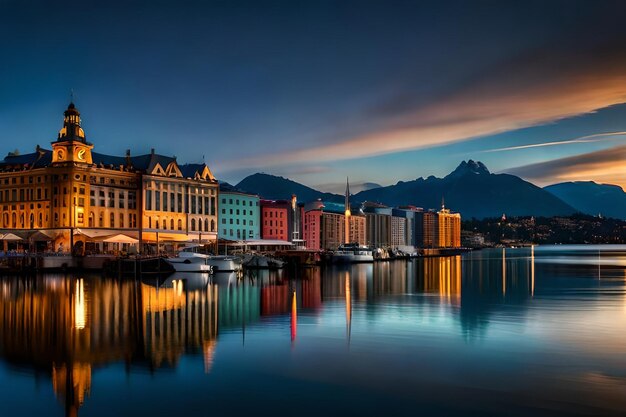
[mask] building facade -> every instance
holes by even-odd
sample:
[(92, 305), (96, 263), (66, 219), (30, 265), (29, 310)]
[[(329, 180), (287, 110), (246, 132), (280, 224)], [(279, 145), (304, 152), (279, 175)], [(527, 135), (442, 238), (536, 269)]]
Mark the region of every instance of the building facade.
[(345, 205), (329, 202), (315, 201), (304, 205), (302, 219), (303, 238), (307, 249), (312, 250), (334, 250), (346, 241), (345, 229), (348, 227), (349, 231), (348, 239), (350, 243), (366, 244), (366, 219), (362, 212), (357, 208), (352, 207), (349, 217), (346, 225)]
[(94, 145), (87, 141), (78, 109), (71, 102), (64, 114), (63, 125), (50, 151), (37, 146), (35, 152), (22, 155), (9, 153), (0, 164), (0, 204), (2, 208), (1, 229), (26, 232), (39, 231), (54, 241), (54, 250), (66, 250), (75, 242), (81, 242), (111, 232), (125, 233), (139, 239), (140, 243), (155, 241), (157, 233), (164, 232), (162, 240), (185, 241), (192, 239), (189, 234), (204, 234), (204, 239), (215, 239), (217, 232), (217, 207), (218, 189), (217, 182), (206, 164), (178, 165), (176, 159), (155, 154), (131, 156), (129, 151), (122, 157), (93, 153)]
[(366, 218), (366, 237), (367, 245), (377, 248), (387, 248), (391, 246), (392, 241), (391, 230), (392, 232), (391, 221), (392, 208), (376, 203), (365, 203), (363, 207), (363, 211)]
[(230, 189), (221, 188), (220, 193), (219, 216), (219, 234), (220, 238), (232, 240), (255, 240), (260, 239), (260, 215), (259, 196), (245, 193)]
[(448, 209), (443, 206), (441, 210), (437, 213), (438, 217), (438, 246), (444, 248), (456, 248), (461, 247), (461, 217), (459, 213), (453, 213)]

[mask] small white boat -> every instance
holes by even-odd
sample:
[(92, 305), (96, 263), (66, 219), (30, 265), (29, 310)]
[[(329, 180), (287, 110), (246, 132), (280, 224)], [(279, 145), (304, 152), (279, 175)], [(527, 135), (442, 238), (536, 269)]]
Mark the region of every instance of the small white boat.
[(174, 267), (177, 272), (213, 272), (222, 271), (226, 272), (233, 271), (237, 271), (242, 269), (241, 261), (237, 256), (221, 255), (214, 255), (201, 253), (197, 252), (198, 245), (189, 246), (178, 252), (178, 256), (167, 259), (167, 262)]
[(333, 252), (332, 257), (333, 263), (347, 263), (370, 262), (374, 261), (373, 251), (369, 248), (365, 246), (360, 245), (356, 243), (352, 243), (348, 244), (340, 245), (337, 250)]
[(198, 272), (211, 273), (213, 269), (212, 265), (208, 263), (208, 255), (183, 250), (178, 253), (179, 256), (167, 258), (166, 261), (174, 268), (176, 272)]

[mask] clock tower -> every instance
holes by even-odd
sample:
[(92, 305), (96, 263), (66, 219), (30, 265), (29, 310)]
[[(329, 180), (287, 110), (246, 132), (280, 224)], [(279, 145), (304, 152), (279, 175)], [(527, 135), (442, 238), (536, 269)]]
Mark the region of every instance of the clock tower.
[(53, 164), (71, 163), (86, 164), (92, 164), (91, 150), (94, 146), (87, 142), (84, 131), (81, 126), (80, 114), (72, 101), (64, 113), (64, 123), (62, 128), (59, 132), (57, 140), (52, 143), (53, 152), (52, 159)]

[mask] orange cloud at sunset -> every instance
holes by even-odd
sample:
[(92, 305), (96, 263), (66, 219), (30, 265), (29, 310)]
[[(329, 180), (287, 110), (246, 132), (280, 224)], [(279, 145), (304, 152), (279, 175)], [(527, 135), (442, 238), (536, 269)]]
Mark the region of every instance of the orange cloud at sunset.
[(626, 144), (607, 149), (523, 166), (507, 170), (505, 172), (517, 175), (542, 186), (560, 182), (575, 181), (587, 181), (591, 180), (597, 182), (618, 185), (626, 190)]
[(358, 158), (444, 145), (465, 140), (548, 123), (561, 119), (592, 112), (616, 104), (626, 102), (626, 60), (607, 59), (603, 64), (587, 68), (581, 63), (577, 67), (575, 62), (563, 60), (563, 67), (541, 61), (526, 63), (518, 68), (510, 64), (479, 80), (471, 83), (451, 95), (442, 97), (427, 104), (398, 106), (392, 102), (393, 113), (387, 110), (378, 116), (378, 126), (367, 133), (350, 137), (339, 137), (311, 147), (280, 152), (272, 152), (232, 162), (249, 166), (277, 166), (289, 163), (303, 163)]

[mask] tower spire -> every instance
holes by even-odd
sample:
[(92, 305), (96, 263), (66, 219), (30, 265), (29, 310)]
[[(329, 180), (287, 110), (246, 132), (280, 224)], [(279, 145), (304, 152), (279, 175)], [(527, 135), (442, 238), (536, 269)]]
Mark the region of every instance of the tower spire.
[(346, 180), (345, 203), (345, 210), (344, 239), (344, 243), (350, 243), (350, 216), (351, 216), (349, 196), (350, 196), (349, 183), (349, 179), (348, 176)]

